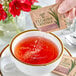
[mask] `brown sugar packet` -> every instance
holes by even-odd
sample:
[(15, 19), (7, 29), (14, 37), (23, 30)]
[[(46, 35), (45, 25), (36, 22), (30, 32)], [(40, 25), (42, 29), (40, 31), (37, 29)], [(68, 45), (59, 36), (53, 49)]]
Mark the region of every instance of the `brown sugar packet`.
[(74, 62), (72, 66), (73, 68), (68, 75), (69, 76), (76, 76), (76, 56), (74, 59)]
[(59, 14), (57, 9), (58, 9), (60, 3), (57, 3), (59, 4), (55, 4), (50, 6), (45, 7), (35, 10), (31, 11), (30, 13), (32, 20), (34, 24), (37, 29), (45, 32), (50, 32), (63, 29), (67, 27), (66, 20), (64, 16), (64, 15)]
[(71, 71), (74, 67), (73, 65), (74, 63), (74, 58), (73, 58), (69, 56), (64, 55), (60, 63), (56, 68), (57, 69), (54, 69), (53, 73), (63, 76), (68, 76)]

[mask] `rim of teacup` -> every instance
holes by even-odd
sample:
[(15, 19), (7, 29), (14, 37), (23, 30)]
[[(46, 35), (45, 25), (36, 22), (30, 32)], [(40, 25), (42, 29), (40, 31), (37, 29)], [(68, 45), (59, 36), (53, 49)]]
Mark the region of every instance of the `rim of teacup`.
[(64, 47), (62, 42), (59, 37), (52, 33), (48, 33), (52, 35), (60, 42), (62, 49), (60, 54), (57, 58), (50, 62), (45, 64), (33, 64), (25, 63), (16, 58), (12, 51), (12, 45), (15, 39), (22, 34), (25, 33), (33, 31), (38, 31), (40, 30), (33, 29), (31, 30), (24, 31), (16, 35), (12, 40), (10, 44), (10, 51), (12, 56), (18, 61), (24, 64), (25, 64), (33, 66), (45, 66), (51, 64), (55, 62), (62, 56), (64, 51)]

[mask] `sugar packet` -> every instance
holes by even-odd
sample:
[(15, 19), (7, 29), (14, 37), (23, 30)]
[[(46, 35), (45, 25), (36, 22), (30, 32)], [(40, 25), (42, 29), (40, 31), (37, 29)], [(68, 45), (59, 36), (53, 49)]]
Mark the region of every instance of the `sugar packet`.
[(63, 29), (67, 27), (67, 23), (66, 19), (64, 15), (58, 13), (58, 8), (60, 3), (59, 3), (57, 4), (56, 4), (49, 6), (37, 9), (38, 10), (34, 10), (30, 12), (31, 17), (33, 22), (35, 26), (38, 30), (46, 32), (50, 32)]
[(68, 75), (69, 76), (76, 76), (76, 58), (74, 58), (74, 64), (71, 66), (73, 67), (71, 71)]
[(64, 55), (59, 65), (54, 69), (53, 73), (57, 74), (61, 76), (76, 76), (76, 58), (75, 58), (68, 56)]

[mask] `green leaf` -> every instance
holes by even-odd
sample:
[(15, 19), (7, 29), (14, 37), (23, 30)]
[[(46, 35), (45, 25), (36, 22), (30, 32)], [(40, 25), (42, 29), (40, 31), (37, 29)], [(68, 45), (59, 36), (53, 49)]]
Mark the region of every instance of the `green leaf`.
[(60, 29), (60, 25), (58, 15), (57, 16), (56, 12), (54, 12), (51, 8), (49, 14), (50, 14), (54, 17), (57, 22), (56, 23)]
[(31, 9), (34, 10), (41, 8), (41, 6), (37, 5), (33, 5), (32, 4)]
[(54, 11), (53, 12), (51, 8), (50, 10), (53, 14), (55, 17), (56, 15)]
[(49, 14), (50, 14), (54, 17), (55, 17), (53, 13), (49, 12)]
[(70, 73), (71, 71), (75, 66), (75, 60), (74, 63), (71, 59), (72, 64), (70, 69), (69, 70)]

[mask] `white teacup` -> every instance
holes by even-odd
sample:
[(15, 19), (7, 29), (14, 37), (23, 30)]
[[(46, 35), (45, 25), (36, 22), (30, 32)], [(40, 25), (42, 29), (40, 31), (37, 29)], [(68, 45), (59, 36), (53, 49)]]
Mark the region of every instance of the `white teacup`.
[[(63, 48), (64, 48), (62, 43), (60, 39), (55, 35), (51, 33), (47, 33), (36, 30), (27, 30), (29, 31), (25, 31), (15, 36), (11, 42), (10, 47), (10, 51), (12, 55), (11, 54), (12, 59), (16, 65), (19, 70), (28, 75), (38, 76), (42, 75), (47, 74), (54, 70), (60, 62), (63, 55)], [(14, 54), (14, 50), (17, 43), (18, 45), (18, 41), (19, 42), (25, 38), (27, 37), (31, 37), (32, 36), (40, 36), (48, 39), (53, 41), (57, 46), (59, 50), (59, 54), (57, 58), (51, 62), (47, 63), (48, 64), (44, 64), (42, 65), (43, 64), (39, 65), (35, 65), (24, 63), (17, 59)]]

